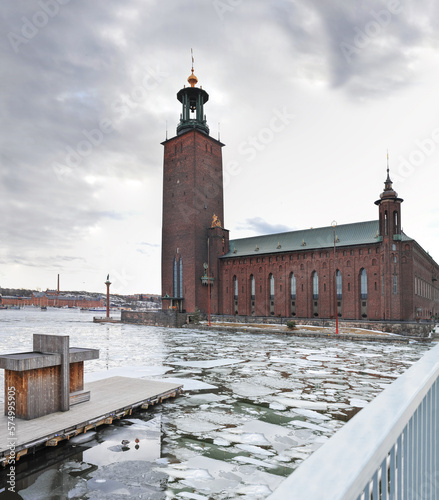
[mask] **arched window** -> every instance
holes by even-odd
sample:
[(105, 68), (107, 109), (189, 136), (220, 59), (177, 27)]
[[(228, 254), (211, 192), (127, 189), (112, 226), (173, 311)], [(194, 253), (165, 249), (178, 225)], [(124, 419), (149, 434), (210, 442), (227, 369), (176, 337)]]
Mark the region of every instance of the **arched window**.
[(251, 296), (253, 300), (255, 296), (255, 279), (253, 275), (250, 276), (251, 292)]
[(294, 299), (296, 298), (296, 279), (294, 273), (291, 273), (291, 298)]
[(365, 269), (362, 269), (361, 272), (360, 277), (361, 275), (361, 299), (367, 299), (367, 273)]
[(233, 278), (234, 282), (234, 298), (237, 299), (238, 297), (238, 280), (236, 276), (236, 274)]
[(178, 275), (177, 260), (174, 256), (173, 267), (173, 295), (174, 297), (178, 297)]
[(336, 283), (337, 295), (337, 299), (341, 299), (342, 297), (342, 276), (340, 270), (337, 270), (336, 273)]
[(318, 299), (319, 295), (318, 276), (316, 271), (315, 270), (312, 274), (313, 290), (313, 299)]
[(394, 219), (393, 223), (394, 225), (393, 230), (394, 234), (399, 234), (399, 223), (398, 212), (396, 211), (394, 211), (393, 215)]
[(388, 220), (387, 209), (384, 214), (384, 234), (387, 235), (388, 233)]
[(271, 273), (269, 276), (270, 288), (270, 298), (274, 298), (275, 292), (275, 282), (274, 277)]

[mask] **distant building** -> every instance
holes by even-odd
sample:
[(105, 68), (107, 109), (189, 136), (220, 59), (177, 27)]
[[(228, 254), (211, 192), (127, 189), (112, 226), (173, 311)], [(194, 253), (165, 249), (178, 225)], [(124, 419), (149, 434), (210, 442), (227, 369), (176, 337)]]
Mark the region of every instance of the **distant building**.
[(31, 297), (17, 296), (2, 296), (2, 305), (7, 306), (34, 306), (57, 307), (82, 307), (86, 308), (95, 307), (104, 307), (104, 302), (102, 296), (92, 297), (80, 295), (67, 295), (52, 293), (54, 291), (48, 291), (46, 292), (33, 292)]
[(206, 91), (195, 86), (198, 81), (193, 72), (188, 79), (190, 86), (179, 90), (177, 97), (182, 104), (182, 113), (176, 136), (164, 142), (162, 254), (162, 307), (192, 312), (198, 309), (204, 312), (252, 316), (277, 316), (297, 318), (334, 318), (336, 314), (344, 319), (397, 320), (429, 319), (439, 315), (439, 266), (421, 246), (401, 230), (401, 200), (393, 188), (388, 166), (384, 189), (377, 201), (378, 220), (229, 240), (229, 230), (223, 228), (223, 200), (222, 143), (210, 137), (203, 108), (209, 97)]

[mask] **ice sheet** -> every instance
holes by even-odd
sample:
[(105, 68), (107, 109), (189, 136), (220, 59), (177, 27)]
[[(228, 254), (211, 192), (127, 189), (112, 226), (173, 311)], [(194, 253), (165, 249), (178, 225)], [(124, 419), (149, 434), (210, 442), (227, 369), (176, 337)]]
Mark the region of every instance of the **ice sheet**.
[(188, 367), (199, 368), (203, 368), (207, 369), (211, 368), (224, 366), (231, 365), (239, 363), (243, 363), (246, 361), (243, 359), (229, 359), (225, 358), (226, 359), (207, 360), (181, 361), (168, 363), (171, 365), (175, 365)]

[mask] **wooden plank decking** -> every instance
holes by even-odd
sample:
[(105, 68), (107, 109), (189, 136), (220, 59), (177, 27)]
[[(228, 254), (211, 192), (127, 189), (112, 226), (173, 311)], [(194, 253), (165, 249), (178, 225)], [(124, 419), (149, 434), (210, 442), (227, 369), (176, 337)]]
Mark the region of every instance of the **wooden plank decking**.
[[(32, 420), (14, 419), (15, 442), (15, 452), (18, 456), (26, 454), (28, 449), (43, 445), (56, 445), (58, 441), (72, 437), (102, 424), (110, 424), (115, 419), (131, 413), (134, 408), (141, 407), (146, 408), (151, 405), (159, 403), (164, 399), (178, 395), (182, 390), (182, 385), (158, 381), (121, 377), (113, 377), (85, 384), (84, 389), (91, 392), (90, 401), (71, 406), (69, 411), (52, 413)], [(3, 407), (0, 407), (0, 462), (5, 465), (10, 449), (9, 444), (11, 437), (8, 430), (8, 417), (4, 415)]]

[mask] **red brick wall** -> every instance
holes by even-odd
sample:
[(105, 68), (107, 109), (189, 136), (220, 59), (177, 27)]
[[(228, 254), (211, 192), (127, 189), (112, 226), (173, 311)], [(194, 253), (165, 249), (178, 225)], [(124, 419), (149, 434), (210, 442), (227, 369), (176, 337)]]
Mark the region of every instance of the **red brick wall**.
[[(439, 296), (438, 281), (432, 283), (432, 275), (436, 274), (439, 280), (439, 268), (415, 242), (387, 241), (378, 244), (341, 248), (337, 249), (335, 267), (332, 249), (312, 250), (247, 257), (221, 259), (221, 313), (226, 314), (234, 314), (234, 275), (238, 280), (238, 315), (252, 315), (250, 277), (254, 274), (256, 282), (254, 316), (278, 316), (291, 317), (291, 273), (294, 272), (296, 279), (296, 318), (314, 317), (314, 302), (317, 302), (318, 317), (324, 318), (334, 317), (335, 305), (335, 270), (340, 269), (342, 277), (341, 317), (345, 319), (362, 319), (361, 298), (361, 269), (367, 269), (367, 319), (408, 320), (414, 319), (414, 305), (422, 309), (422, 318), (429, 319), (432, 313), (439, 313)], [(270, 292), (269, 277), (271, 273), (275, 279), (274, 315), (270, 310)], [(319, 279), (319, 296), (317, 301), (312, 298), (313, 291), (312, 276), (313, 271), (317, 272)], [(414, 276), (423, 281), (422, 295), (414, 293)], [(397, 288), (394, 294), (393, 275), (397, 275)], [(431, 285), (430, 292), (426, 284)], [(384, 278), (384, 294), (382, 293)]]
[[(193, 130), (164, 142), (163, 209), (162, 234), (162, 297), (166, 294), (173, 297), (173, 265), (174, 257), (183, 259), (183, 292), (184, 298), (183, 309), (194, 313), (196, 306), (202, 311), (207, 311), (208, 300), (206, 287), (201, 284), (201, 277), (204, 273), (203, 263), (207, 261), (207, 235), (215, 213), (224, 224), (222, 165), (222, 144), (197, 130)], [(171, 301), (165, 300), (162, 305), (164, 309), (169, 307)]]
[[(238, 276), (238, 314), (251, 315), (250, 279), (251, 273), (256, 277), (255, 298), (255, 316), (270, 316), (270, 295), (269, 275), (273, 274), (275, 281), (274, 316), (291, 316), (291, 272), (296, 276), (296, 295), (295, 304), (297, 317), (314, 317), (314, 311), (321, 318), (335, 317), (335, 270), (340, 269), (342, 276), (342, 289), (341, 310), (342, 317), (346, 319), (361, 319), (361, 301), (360, 296), (361, 286), (360, 273), (363, 268), (367, 271), (367, 318), (372, 319), (382, 319), (382, 296), (381, 277), (384, 252), (380, 244), (336, 249), (336, 266), (334, 266), (333, 249), (311, 250), (289, 253), (280, 253), (255, 257), (221, 259), (223, 314), (234, 314), (234, 293), (233, 277)], [(313, 291), (312, 274), (316, 270), (319, 280), (319, 288), (318, 299), (313, 299)], [(400, 315), (399, 308), (394, 307), (392, 315)]]
[[(413, 251), (413, 259), (414, 263), (413, 270), (413, 313), (415, 318), (428, 319), (434, 314), (439, 315), (439, 280), (439, 266), (433, 260), (416, 242), (412, 247)], [(432, 280), (436, 277), (436, 281)]]

